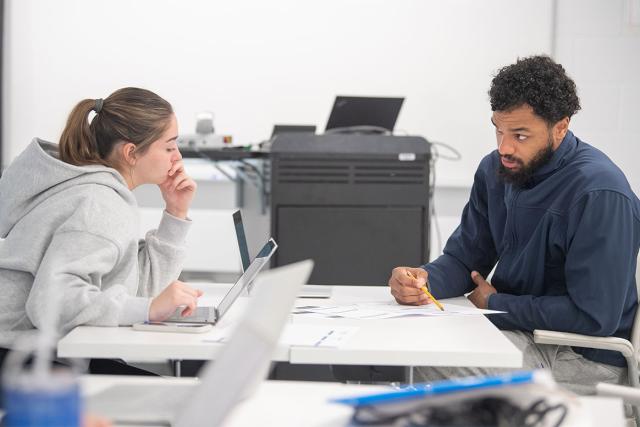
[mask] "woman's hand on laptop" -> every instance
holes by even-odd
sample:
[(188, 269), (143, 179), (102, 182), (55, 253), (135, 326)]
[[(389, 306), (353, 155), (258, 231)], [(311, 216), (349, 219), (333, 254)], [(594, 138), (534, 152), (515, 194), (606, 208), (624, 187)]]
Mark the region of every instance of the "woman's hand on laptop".
[(164, 289), (157, 297), (153, 298), (149, 311), (149, 321), (162, 321), (168, 318), (180, 307), (185, 307), (181, 313), (181, 316), (189, 316), (195, 311), (197, 304), (197, 299), (204, 294), (201, 290), (195, 289), (180, 281), (176, 280)]

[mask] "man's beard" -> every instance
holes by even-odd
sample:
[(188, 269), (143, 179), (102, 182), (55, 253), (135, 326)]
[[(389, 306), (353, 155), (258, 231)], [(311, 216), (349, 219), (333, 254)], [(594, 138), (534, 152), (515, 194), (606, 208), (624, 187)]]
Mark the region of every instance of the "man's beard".
[(550, 161), (554, 153), (553, 146), (553, 142), (550, 137), (548, 143), (544, 148), (537, 152), (533, 159), (526, 165), (523, 164), (522, 160), (509, 156), (501, 156), (510, 161), (516, 162), (520, 165), (520, 169), (516, 171), (513, 171), (507, 168), (500, 162), (497, 173), (499, 178), (505, 182), (520, 188), (526, 187), (531, 181), (533, 176), (536, 172)]

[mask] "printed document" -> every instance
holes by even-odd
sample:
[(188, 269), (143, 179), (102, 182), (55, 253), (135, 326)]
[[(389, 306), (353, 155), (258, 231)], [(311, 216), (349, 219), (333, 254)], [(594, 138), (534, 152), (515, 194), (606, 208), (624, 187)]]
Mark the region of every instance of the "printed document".
[(500, 311), (488, 310), (465, 306), (443, 303), (444, 311), (439, 310), (434, 304), (429, 304), (421, 306), (407, 306), (398, 304), (394, 301), (386, 301), (384, 302), (375, 302), (344, 305), (321, 306), (319, 305), (300, 305), (295, 307), (293, 313), (299, 315), (306, 315), (314, 317), (361, 319), (381, 319), (414, 316), (439, 316), (472, 315), (501, 313)]

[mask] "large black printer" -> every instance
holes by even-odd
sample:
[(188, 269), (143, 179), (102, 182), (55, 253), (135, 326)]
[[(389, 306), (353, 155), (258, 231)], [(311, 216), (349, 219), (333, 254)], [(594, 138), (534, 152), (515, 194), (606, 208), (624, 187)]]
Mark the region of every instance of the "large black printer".
[(286, 133), (276, 137), (271, 147), (271, 231), (279, 246), (271, 261), (275, 267), (308, 258), (315, 260), (315, 267), (309, 283), (332, 285), (385, 285), (393, 268), (397, 266), (417, 266), (427, 262), (429, 255), (429, 187), (430, 145), (426, 139), (416, 136), (396, 136), (376, 134), (326, 134), (322, 135)]

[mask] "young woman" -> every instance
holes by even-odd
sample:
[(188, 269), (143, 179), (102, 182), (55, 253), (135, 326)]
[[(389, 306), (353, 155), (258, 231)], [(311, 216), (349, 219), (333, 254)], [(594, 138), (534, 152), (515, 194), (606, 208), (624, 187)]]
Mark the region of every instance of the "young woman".
[[(35, 138), (3, 174), (0, 180), (0, 347), (9, 348), (16, 336), (28, 330), (50, 327), (49, 321), (64, 333), (79, 325), (115, 326), (166, 319), (179, 307), (185, 307), (182, 315), (189, 315), (195, 308), (200, 292), (177, 280), (185, 253), (184, 240), (190, 224), (187, 212), (196, 191), (196, 184), (185, 172), (176, 141), (178, 132), (176, 119), (170, 104), (152, 92), (137, 88), (122, 88), (105, 99), (86, 99), (78, 103), (71, 113), (58, 145)], [(167, 205), (157, 230), (149, 231), (144, 240), (138, 241), (138, 214), (133, 189), (142, 184), (157, 184)]]

